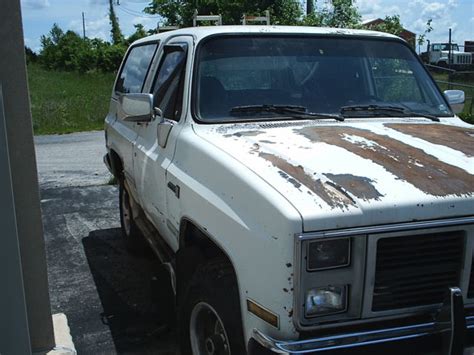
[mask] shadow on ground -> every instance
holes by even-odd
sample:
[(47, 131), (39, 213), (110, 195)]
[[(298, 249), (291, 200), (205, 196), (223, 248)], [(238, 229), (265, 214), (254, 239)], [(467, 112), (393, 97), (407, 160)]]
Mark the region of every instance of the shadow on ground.
[(104, 310), (100, 315), (102, 322), (109, 327), (117, 353), (129, 353), (133, 352), (148, 353), (167, 352), (174, 355), (172, 344), (173, 334), (160, 318), (153, 303), (151, 288), (151, 280), (158, 264), (155, 256), (148, 250), (139, 255), (133, 255), (126, 251), (122, 241), (120, 228), (94, 231), (82, 240), (87, 260)]
[(116, 186), (95, 186), (91, 187), (49, 189), (41, 191), (44, 231), (46, 246), (51, 304), (53, 313), (61, 312), (66, 314), (78, 354), (176, 354), (174, 330), (170, 330), (164, 326), (164, 322), (154, 307), (151, 289), (151, 279), (158, 262), (150, 250), (141, 255), (130, 254), (126, 249), (119, 226), (117, 192)]

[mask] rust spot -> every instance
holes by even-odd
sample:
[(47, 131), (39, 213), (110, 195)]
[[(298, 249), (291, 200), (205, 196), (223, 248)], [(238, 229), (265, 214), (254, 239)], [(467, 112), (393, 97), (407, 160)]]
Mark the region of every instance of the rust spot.
[[(474, 191), (474, 176), (462, 169), (441, 161), (419, 149), (384, 135), (379, 135), (367, 130), (342, 126), (344, 127), (306, 127), (298, 130), (299, 133), (314, 142), (324, 142), (328, 144), (338, 146), (382, 166), (397, 177), (408, 182), (425, 193), (436, 196), (457, 195), (471, 195)], [(345, 135), (361, 137), (374, 143), (369, 146), (363, 142), (353, 142), (343, 139)]]
[(379, 192), (372, 184), (374, 181), (366, 177), (357, 176), (350, 174), (325, 174), (328, 178), (343, 188), (357, 197), (367, 201), (372, 199), (379, 200), (382, 195)]
[(284, 177), (289, 182), (293, 184), (298, 189), (301, 185), (301, 184), (305, 186), (332, 207), (344, 207), (350, 204), (354, 204), (354, 201), (336, 186), (325, 184), (319, 179), (315, 179), (310, 175), (306, 173), (301, 165), (296, 166), (281, 158), (273, 154), (260, 152), (259, 156), (269, 161), (280, 170), (280, 176)]
[(462, 152), (469, 157), (474, 157), (474, 129), (447, 125), (437, 124), (410, 125), (408, 124), (386, 124), (385, 126), (398, 131), (424, 140), (436, 144), (443, 145)]

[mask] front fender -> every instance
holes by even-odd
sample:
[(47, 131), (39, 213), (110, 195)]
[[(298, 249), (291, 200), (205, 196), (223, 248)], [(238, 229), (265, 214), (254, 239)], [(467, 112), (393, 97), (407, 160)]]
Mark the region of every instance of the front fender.
[[(175, 157), (168, 170), (169, 179), (180, 185), (180, 196), (177, 203), (178, 207), (174, 211), (173, 221), (179, 221), (183, 218), (188, 218), (196, 222), (228, 256), (234, 267), (238, 279), (243, 324), (246, 341), (250, 339), (253, 329), (257, 328), (275, 337), (296, 338), (297, 334), (293, 324), (293, 282), (294, 234), (302, 231), (302, 219), (294, 207), (278, 192), (270, 185), (229, 155), (195, 134), (192, 128), (182, 130), (176, 149)], [(251, 300), (278, 316), (278, 327), (273, 327), (247, 310), (247, 300)], [(176, 198), (169, 190), (169, 198)]]

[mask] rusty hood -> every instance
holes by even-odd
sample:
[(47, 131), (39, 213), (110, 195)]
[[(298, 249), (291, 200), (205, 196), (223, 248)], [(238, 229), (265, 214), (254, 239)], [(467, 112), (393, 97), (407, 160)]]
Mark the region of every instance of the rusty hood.
[(382, 121), (346, 120), (346, 122), (329, 124), (314, 121), (258, 123), (211, 126), (194, 126), (196, 133), (233, 157), (252, 170), (288, 199), (302, 216), (304, 229), (308, 231), (454, 217), (474, 214), (474, 130), (472, 126), (461, 123), (434, 123), (416, 120), (396, 120)]

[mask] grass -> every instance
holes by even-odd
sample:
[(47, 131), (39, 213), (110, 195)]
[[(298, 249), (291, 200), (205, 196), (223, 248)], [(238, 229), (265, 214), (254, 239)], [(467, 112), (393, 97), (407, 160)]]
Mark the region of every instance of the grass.
[[(99, 130), (103, 129), (103, 123), (109, 107), (110, 96), (115, 74), (98, 72), (94, 73), (80, 74), (73, 72), (49, 71), (36, 64), (29, 64), (28, 69), (29, 84), (34, 131), (36, 135), (49, 134), (62, 134), (82, 131)], [(453, 89), (460, 89), (465, 91), (467, 97), (464, 109), (460, 116), (467, 122), (474, 124), (474, 113), (471, 107), (474, 94), (474, 89), (453, 86)], [(468, 78), (458, 78), (453, 81), (470, 85), (474, 85), (474, 80), (472, 76)], [(433, 73), (435, 80), (448, 81), (447, 74)], [(446, 84), (438, 84), (442, 90), (448, 89)]]
[(28, 71), (29, 85), (34, 133), (38, 135), (47, 134), (62, 134), (83, 131), (98, 130), (103, 129), (105, 117), (109, 108), (110, 94), (112, 89), (115, 73), (94, 73), (80, 74), (72, 72), (49, 71), (36, 64), (28, 64)]

